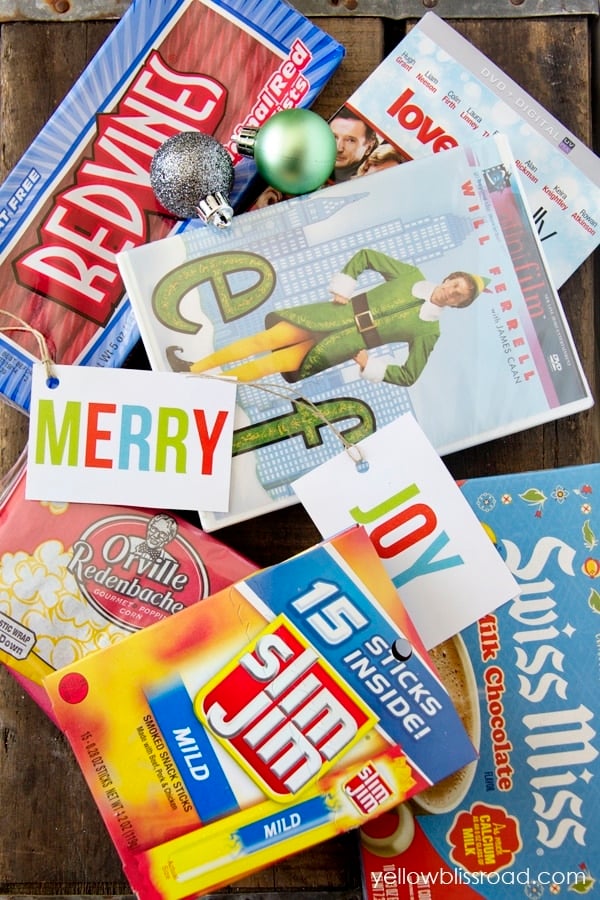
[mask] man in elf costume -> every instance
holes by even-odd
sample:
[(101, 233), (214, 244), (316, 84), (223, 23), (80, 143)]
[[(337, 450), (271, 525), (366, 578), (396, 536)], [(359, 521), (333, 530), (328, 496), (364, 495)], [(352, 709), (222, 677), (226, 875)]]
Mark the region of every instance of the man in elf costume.
[[(279, 372), (289, 383), (306, 378), (353, 358), (360, 367), (362, 376), (372, 381), (383, 381), (408, 387), (419, 378), (440, 335), (440, 320), (445, 308), (463, 308), (469, 306), (486, 287), (487, 279), (461, 271), (451, 273), (439, 284), (428, 281), (418, 268), (371, 249), (362, 249), (351, 258), (342, 271), (333, 276), (329, 285), (332, 301), (307, 304), (269, 312), (265, 320), (266, 330), (229, 344), (190, 366), (190, 371), (200, 373), (234, 362), (240, 363), (226, 372), (241, 381), (253, 381)], [(398, 341), (408, 345), (408, 356), (402, 365), (388, 364), (382, 359), (369, 359), (368, 350)], [(366, 270), (377, 271), (382, 277), (382, 282), (364, 292), (355, 293), (359, 276)]]

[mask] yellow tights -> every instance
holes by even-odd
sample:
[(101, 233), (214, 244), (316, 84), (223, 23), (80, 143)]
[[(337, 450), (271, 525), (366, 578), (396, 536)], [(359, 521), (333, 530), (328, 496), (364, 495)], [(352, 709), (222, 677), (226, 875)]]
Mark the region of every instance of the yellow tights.
[(280, 322), (272, 327), (256, 334), (241, 339), (225, 346), (193, 364), (190, 371), (196, 373), (203, 372), (259, 354), (265, 354), (227, 370), (226, 374), (231, 375), (242, 381), (253, 381), (272, 374), (293, 371), (300, 366), (305, 356), (314, 345), (315, 339), (309, 331), (287, 322)]

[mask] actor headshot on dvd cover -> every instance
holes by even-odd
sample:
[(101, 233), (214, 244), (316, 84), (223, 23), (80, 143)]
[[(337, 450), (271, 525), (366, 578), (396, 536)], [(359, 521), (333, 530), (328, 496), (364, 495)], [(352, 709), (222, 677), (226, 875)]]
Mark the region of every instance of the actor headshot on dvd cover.
[(390, 144), (386, 143), (382, 143), (377, 146), (361, 164), (357, 170), (355, 178), (386, 169), (400, 164), (407, 159), (394, 147)]
[(346, 181), (353, 177), (372, 151), (377, 147), (378, 141), (376, 132), (355, 114), (346, 107), (342, 107), (329, 122), (336, 141), (336, 156), (334, 170), (331, 176), (332, 182), (337, 183)]

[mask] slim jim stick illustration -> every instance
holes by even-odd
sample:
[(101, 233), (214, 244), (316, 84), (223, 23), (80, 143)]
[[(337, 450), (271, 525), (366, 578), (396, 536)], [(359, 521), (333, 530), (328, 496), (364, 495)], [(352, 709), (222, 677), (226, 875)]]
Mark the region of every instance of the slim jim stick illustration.
[(267, 801), (249, 811), (243, 811), (229, 819), (225, 828), (221, 822), (201, 829), (149, 850), (146, 855), (151, 875), (155, 872), (168, 877), (162, 888), (168, 888), (169, 896), (175, 900), (202, 889), (214, 883), (210, 873), (227, 865), (230, 873), (237, 859), (254, 854), (269, 853), (274, 846), (281, 847), (305, 832), (330, 823), (338, 813), (331, 799), (316, 793), (293, 806), (283, 807), (273, 801)]
[(288, 805), (270, 799), (228, 817), (226, 827), (221, 820), (154, 847), (141, 855), (149, 880), (159, 887), (167, 900), (179, 900), (215, 885), (215, 872), (220, 869), (228, 874), (224, 881), (251, 867), (258, 868), (272, 860), (276, 849), (277, 856), (298, 851), (307, 845), (304, 836), (310, 833), (310, 842), (331, 836), (333, 827), (335, 832), (341, 833), (356, 825), (359, 809), (366, 815), (369, 811), (369, 801), (383, 811), (408, 794), (414, 783), (410, 767), (399, 750), (396, 754), (384, 753), (372, 760), (327, 776), (309, 789), (299, 801)]

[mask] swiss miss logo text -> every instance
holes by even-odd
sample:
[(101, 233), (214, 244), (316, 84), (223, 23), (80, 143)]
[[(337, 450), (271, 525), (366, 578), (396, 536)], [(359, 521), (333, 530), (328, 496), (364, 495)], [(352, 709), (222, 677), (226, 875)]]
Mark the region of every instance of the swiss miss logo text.
[(109, 516), (94, 523), (73, 543), (72, 554), (68, 567), (89, 603), (106, 618), (130, 630), (137, 630), (173, 614), (205, 597), (210, 591), (208, 575), (204, 563), (190, 543), (178, 533), (177, 520), (165, 513), (143, 515), (132, 514)]
[(374, 724), (375, 718), (368, 708), (324, 661), (298, 630), (284, 616), (280, 616), (222, 672), (196, 696), (195, 712), (259, 786), (269, 795), (278, 800), (294, 795), (311, 785)]

